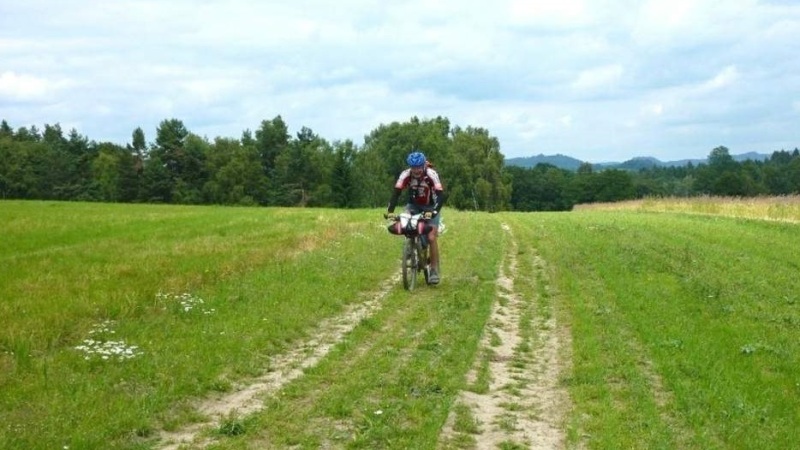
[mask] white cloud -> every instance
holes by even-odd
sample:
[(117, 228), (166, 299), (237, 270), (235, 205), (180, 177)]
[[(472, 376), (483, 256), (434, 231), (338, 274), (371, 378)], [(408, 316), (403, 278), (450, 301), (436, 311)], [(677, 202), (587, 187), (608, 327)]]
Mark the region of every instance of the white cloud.
[(520, 24), (546, 26), (573, 26), (585, 23), (588, 18), (586, 15), (586, 7), (583, 0), (562, 0), (558, 1), (544, 0), (511, 0), (509, 8), (511, 23)]
[(654, 103), (644, 106), (642, 109), (642, 113), (645, 115), (655, 117), (661, 116), (664, 112), (664, 105), (661, 103)]
[(11, 71), (0, 73), (0, 96), (16, 100), (36, 100), (45, 98), (49, 90), (47, 80), (40, 77), (28, 75), (19, 75)]
[(624, 72), (624, 68), (620, 65), (616, 64), (593, 68), (581, 72), (572, 84), (572, 88), (578, 90), (595, 90), (610, 87), (617, 84), (621, 78)]
[(746, 33), (755, 27), (759, 16), (752, 13), (759, 7), (758, 0), (739, 0), (724, 2), (713, 0), (649, 0), (642, 3), (638, 10), (632, 32), (633, 41), (638, 45), (644, 47), (696, 46), (711, 42), (737, 40), (742, 37), (741, 33)]
[(642, 32), (646, 30), (652, 32), (667, 32), (688, 27), (692, 18), (692, 13), (697, 12), (699, 8), (697, 0), (651, 0), (644, 2), (640, 10), (639, 19), (643, 26), (636, 31)]
[(735, 83), (739, 78), (739, 72), (735, 66), (727, 66), (717, 73), (714, 77), (703, 84), (700, 88), (700, 92), (708, 92), (718, 90), (729, 86)]

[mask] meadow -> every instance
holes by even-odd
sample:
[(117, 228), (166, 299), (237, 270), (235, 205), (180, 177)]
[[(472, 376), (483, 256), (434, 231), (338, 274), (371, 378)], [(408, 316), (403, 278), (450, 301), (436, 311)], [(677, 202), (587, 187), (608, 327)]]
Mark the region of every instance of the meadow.
[(737, 200), (706, 198), (693, 201), (662, 199), (579, 208), (567, 213), (482, 213), (445, 210), (441, 285), (405, 292), (398, 277), (401, 238), (388, 234), (379, 210), (301, 209), (0, 201), (0, 449), (331, 448), (381, 448), (782, 449), (795, 447), (795, 430), (800, 428), (800, 276), (798, 203), (794, 198), (761, 199), (758, 206), (730, 207)]

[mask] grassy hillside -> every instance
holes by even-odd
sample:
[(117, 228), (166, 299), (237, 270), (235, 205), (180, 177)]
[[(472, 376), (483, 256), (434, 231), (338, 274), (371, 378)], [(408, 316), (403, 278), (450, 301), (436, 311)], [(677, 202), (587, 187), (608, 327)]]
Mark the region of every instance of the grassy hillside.
[(791, 448), (800, 423), (798, 353), (800, 345), (800, 257), (794, 248), (800, 234), (797, 224), (668, 211), (584, 209), (568, 213), (477, 213), (446, 211), (441, 285), (407, 293), (398, 278), (401, 238), (387, 234), (378, 210), (275, 209), (0, 201), (0, 319), (0, 449), (175, 448), (578, 448)]

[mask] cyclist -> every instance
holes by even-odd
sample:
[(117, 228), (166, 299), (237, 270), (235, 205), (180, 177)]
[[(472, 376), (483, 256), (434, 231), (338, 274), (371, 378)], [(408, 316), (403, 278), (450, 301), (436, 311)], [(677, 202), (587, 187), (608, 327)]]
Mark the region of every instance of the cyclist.
[(429, 276), (429, 283), (438, 284), (440, 280), (439, 273), (439, 257), (438, 244), (436, 239), (441, 221), (441, 209), (445, 200), (444, 190), (437, 171), (430, 166), (424, 154), (418, 150), (414, 150), (407, 157), (406, 161), (409, 167), (401, 172), (394, 186), (394, 190), (389, 202), (387, 213), (392, 216), (401, 193), (404, 189), (408, 189), (409, 200), (405, 210), (412, 214), (417, 214), (422, 212), (433, 230), (427, 236), (430, 247), (431, 270)]

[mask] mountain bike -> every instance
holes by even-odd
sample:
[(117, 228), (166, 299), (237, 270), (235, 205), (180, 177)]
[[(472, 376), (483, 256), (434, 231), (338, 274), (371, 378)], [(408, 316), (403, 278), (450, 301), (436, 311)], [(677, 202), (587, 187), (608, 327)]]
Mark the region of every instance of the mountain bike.
[(405, 212), (393, 217), (385, 214), (384, 217), (392, 221), (388, 227), (390, 233), (405, 236), (402, 252), (401, 264), (403, 281), (403, 285), (406, 290), (411, 291), (416, 287), (418, 273), (422, 272), (426, 283), (429, 284), (430, 264), (429, 248), (427, 235), (432, 228), (422, 214), (412, 214)]

